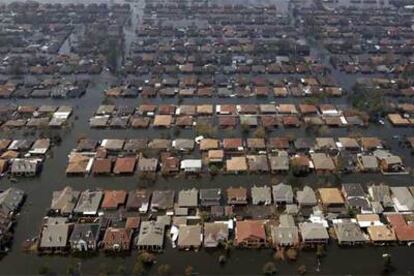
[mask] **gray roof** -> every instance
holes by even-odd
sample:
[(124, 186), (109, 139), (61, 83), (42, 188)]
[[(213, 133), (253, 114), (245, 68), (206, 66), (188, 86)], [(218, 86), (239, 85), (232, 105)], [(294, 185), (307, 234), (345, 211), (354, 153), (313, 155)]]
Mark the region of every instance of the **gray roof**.
[(299, 241), (299, 237), (298, 228), (295, 226), (273, 226), (275, 225), (271, 226), (271, 232), (272, 240), (274, 245), (290, 245), (297, 244)]
[(39, 161), (35, 159), (14, 159), (12, 163), (11, 169), (11, 173), (13, 174), (24, 173), (29, 173), (33, 174), (37, 173)]
[(59, 223), (55, 224), (45, 224), (42, 230), (40, 244), (40, 248), (64, 248), (67, 246), (68, 238), (69, 233), (71, 225), (70, 224), (63, 223)]
[(70, 242), (77, 242), (81, 240), (88, 242), (98, 242), (98, 241), (100, 237), (101, 224), (99, 223), (84, 223), (80, 224), (78, 223), (74, 225), (74, 228), (70, 236), (69, 241)]
[(280, 184), (273, 186), (272, 185), (273, 191), (273, 199), (275, 203), (277, 202), (281, 202), (292, 203), (293, 201), (293, 191), (291, 186), (283, 183), (280, 183)]
[(23, 203), (24, 197), (25, 195), (23, 190), (17, 188), (11, 187), (4, 191), (0, 194), (0, 211), (7, 216), (8, 215), (12, 212), (16, 211), (21, 205)]
[(277, 156), (270, 156), (269, 158), (270, 162), (271, 170), (281, 171), (285, 171), (289, 170), (289, 157), (286, 155), (281, 155)]
[(259, 187), (255, 186), (251, 188), (251, 192), (252, 202), (254, 205), (263, 204), (271, 204), (272, 200), (271, 187), (267, 186)]
[(379, 202), (385, 207), (392, 207), (393, 203), (391, 197), (390, 190), (389, 186), (382, 184), (378, 184), (380, 185), (373, 185), (368, 188), (369, 193), (373, 201), (375, 201)]
[(221, 189), (217, 188), (212, 188), (208, 189), (200, 189), (200, 199), (205, 200), (220, 200), (221, 198)]
[(151, 209), (154, 210), (165, 210), (173, 208), (174, 203), (175, 191), (171, 190), (165, 190), (163, 191), (154, 191), (152, 195), (151, 205)]
[(358, 225), (358, 224), (348, 221), (342, 221), (344, 222), (334, 224), (334, 229), (339, 243), (347, 243), (362, 242), (366, 242), (367, 240), (363, 233)]
[(193, 139), (177, 139), (172, 142), (173, 143), (173, 147), (177, 150), (182, 150), (184, 151), (193, 150), (194, 148), (195, 143)]
[(80, 192), (78, 191), (74, 191), (71, 187), (67, 186), (62, 190), (53, 192), (53, 196), (51, 205), (51, 209), (60, 211), (63, 214), (71, 214), (79, 198)]
[(304, 222), (306, 223), (301, 223), (299, 226), (302, 238), (304, 241), (311, 240), (316, 240), (329, 239), (329, 235), (326, 229), (322, 224), (318, 223), (314, 223)]
[(341, 185), (346, 197), (364, 197), (366, 196), (361, 184), (357, 183), (345, 183)]
[(193, 189), (185, 190), (181, 190), (178, 195), (178, 206), (183, 207), (197, 207), (198, 203), (198, 190), (194, 188)]
[(158, 223), (154, 221), (143, 221), (141, 224), (137, 245), (140, 246), (153, 246), (162, 247), (164, 242), (164, 238), (165, 226), (162, 224)]
[(81, 193), (79, 200), (74, 209), (75, 214), (76, 213), (81, 213), (87, 215), (96, 215), (102, 200), (103, 196), (103, 192), (101, 191), (94, 191), (86, 190)]
[(299, 204), (302, 205), (316, 205), (317, 203), (317, 201), (316, 196), (314, 190), (310, 187), (305, 185), (302, 191), (297, 191), (296, 197)]
[(393, 196), (398, 202), (398, 204), (403, 206), (408, 210), (414, 210), (414, 198), (407, 187), (390, 187)]

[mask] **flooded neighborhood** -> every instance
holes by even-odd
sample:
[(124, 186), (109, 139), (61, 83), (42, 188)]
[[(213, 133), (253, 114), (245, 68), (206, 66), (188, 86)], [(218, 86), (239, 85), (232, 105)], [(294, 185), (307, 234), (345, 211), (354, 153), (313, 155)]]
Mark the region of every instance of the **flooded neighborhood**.
[(0, 274), (82, 275), (179, 275), (370, 274), (413, 274), (414, 204), (414, 5), (410, 0), (236, 0), (229, 1), (171, 0), (10, 1), (0, 1)]

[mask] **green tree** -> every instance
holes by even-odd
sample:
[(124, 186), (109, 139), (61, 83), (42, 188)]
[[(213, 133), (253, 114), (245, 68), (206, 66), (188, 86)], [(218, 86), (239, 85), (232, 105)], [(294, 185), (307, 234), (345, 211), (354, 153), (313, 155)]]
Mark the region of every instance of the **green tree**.
[(277, 271), (276, 266), (274, 262), (268, 262), (266, 263), (265, 263), (262, 269), (263, 274), (268, 275), (274, 275)]

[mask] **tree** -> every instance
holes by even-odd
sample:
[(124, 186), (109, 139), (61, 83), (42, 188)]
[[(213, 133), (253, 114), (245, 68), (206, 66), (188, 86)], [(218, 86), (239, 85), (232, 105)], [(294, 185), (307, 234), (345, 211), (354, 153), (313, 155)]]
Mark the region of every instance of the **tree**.
[(218, 259), (219, 264), (223, 265), (224, 264), (226, 263), (227, 259), (225, 255), (220, 255)]
[(143, 252), (138, 255), (137, 261), (145, 265), (152, 265), (155, 261), (156, 258), (155, 257), (153, 254), (147, 252)]
[(256, 129), (254, 133), (254, 136), (257, 138), (265, 138), (266, 136), (266, 130), (262, 127), (260, 127)]
[(316, 256), (319, 258), (324, 257), (326, 253), (325, 251), (325, 247), (322, 245), (318, 245), (317, 247)]
[(170, 265), (166, 264), (163, 264), (159, 266), (157, 270), (159, 276), (160, 275), (169, 275), (171, 273), (171, 269)]
[(298, 258), (297, 257), (298, 253), (296, 249), (292, 248), (289, 248), (286, 253), (287, 256), (289, 260), (294, 261)]
[(306, 274), (307, 270), (306, 271), (306, 266), (304, 265), (300, 265), (298, 268), (298, 274), (302, 275)]
[(383, 261), (383, 273), (387, 274), (394, 271), (395, 268), (394, 267), (392, 263), (392, 259), (390, 254), (387, 253), (382, 255)]
[(45, 275), (49, 273), (50, 271), (50, 269), (48, 265), (46, 264), (41, 265), (38, 269), (38, 274), (43, 275)]
[(193, 274), (194, 270), (194, 268), (190, 265), (186, 267), (184, 273), (185, 276), (191, 276)]
[(274, 262), (269, 262), (265, 263), (262, 269), (263, 274), (268, 275), (273, 275), (277, 272), (276, 265), (275, 266)]

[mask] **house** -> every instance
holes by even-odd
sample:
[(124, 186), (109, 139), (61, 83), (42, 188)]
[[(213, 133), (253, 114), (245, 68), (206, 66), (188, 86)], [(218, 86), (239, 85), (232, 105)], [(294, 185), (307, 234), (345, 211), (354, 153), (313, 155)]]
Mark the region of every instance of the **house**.
[(372, 211), (370, 204), (362, 187), (361, 184), (357, 183), (346, 183), (342, 184), (342, 192), (346, 200), (346, 205), (347, 203), (348, 208), (356, 209), (360, 212), (365, 213), (371, 213)]
[(294, 246), (298, 245), (299, 241), (299, 235), (297, 226), (295, 224), (293, 217), (290, 215), (281, 215), (279, 218), (279, 226), (271, 225), (270, 229), (272, 240), (273, 246), (276, 248), (280, 246)]
[(104, 139), (101, 144), (101, 146), (109, 151), (114, 152), (118, 152), (122, 150), (125, 142), (123, 139)]
[(175, 139), (177, 140), (173, 140), (172, 145), (173, 148), (179, 151), (189, 152), (193, 150), (194, 148), (195, 143), (194, 140), (190, 139)]
[(40, 251), (47, 251), (51, 252), (52, 251), (57, 252), (55, 251), (63, 252), (68, 249), (68, 239), (71, 233), (73, 225), (68, 223), (66, 223), (66, 219), (63, 220), (59, 219), (49, 219), (43, 226), (41, 231), (41, 235), (38, 247)]
[(360, 146), (358, 142), (355, 138), (347, 137), (340, 137), (339, 136), (337, 146), (338, 144), (338, 148), (350, 151), (358, 151), (360, 148)]
[(321, 203), (325, 210), (329, 212), (343, 212), (345, 209), (345, 202), (341, 193), (338, 188), (319, 188), (318, 191), (320, 198)]
[(200, 151), (205, 151), (217, 149), (219, 148), (219, 140), (215, 139), (211, 139), (205, 138), (200, 141)]
[(247, 166), (246, 157), (242, 156), (232, 156), (231, 159), (227, 160), (226, 161), (226, 171), (230, 173), (237, 173), (246, 172), (247, 170)]
[(102, 241), (103, 247), (105, 251), (113, 251), (117, 252), (122, 251), (129, 251), (131, 247), (132, 236), (133, 234), (133, 230), (128, 228), (118, 228), (110, 227), (106, 229), (105, 234)]
[(113, 170), (114, 174), (119, 175), (129, 175), (134, 173), (136, 164), (136, 158), (134, 157), (118, 157), (115, 162), (114, 168)]
[(390, 152), (383, 150), (374, 150), (373, 154), (379, 161), (379, 166), (383, 174), (402, 174), (407, 173), (406, 170), (405, 166), (403, 164), (401, 157), (398, 156), (390, 153)]
[(173, 156), (172, 155), (171, 153), (167, 152), (161, 154), (161, 172), (163, 175), (167, 175), (177, 173), (179, 172), (180, 162), (180, 161), (177, 157)]
[(386, 209), (393, 208), (394, 204), (392, 200), (390, 191), (389, 186), (388, 186), (384, 184), (380, 184), (378, 185), (372, 185), (368, 187), (368, 192), (370, 196), (371, 200), (371, 204), (374, 205), (374, 203), (379, 203), (383, 209)]
[(154, 212), (161, 210), (169, 210), (173, 209), (174, 205), (175, 192), (171, 190), (166, 190), (160, 191), (162, 190), (157, 190), (152, 193), (151, 206), (151, 210)]
[(50, 147), (50, 139), (37, 139), (32, 146), (29, 152), (30, 154), (35, 155), (42, 155), (46, 154)]
[(366, 154), (359, 154), (357, 155), (358, 165), (359, 167), (362, 172), (375, 172), (379, 170), (378, 164), (379, 165), (377, 158), (375, 156)]
[(153, 139), (149, 142), (148, 147), (149, 149), (157, 151), (166, 151), (170, 150), (171, 146), (171, 140), (169, 139), (162, 139), (157, 138)]
[(403, 214), (388, 214), (387, 213), (386, 218), (389, 223), (394, 231), (398, 241), (401, 242), (410, 242), (414, 241), (414, 227), (412, 223), (408, 223), (406, 219)]
[(202, 167), (202, 163), (201, 159), (183, 159), (185, 160), (181, 160), (181, 164), (180, 166), (182, 170), (187, 173), (196, 173), (201, 171)]
[(392, 194), (391, 198), (394, 204), (394, 209), (398, 212), (407, 212), (414, 211), (414, 198), (410, 191), (407, 187), (390, 187), (391, 192)]
[(156, 158), (147, 158), (141, 155), (139, 158), (138, 163), (138, 171), (141, 172), (156, 172), (156, 171), (158, 167), (158, 159)]
[(351, 220), (334, 220), (334, 222), (333, 226), (338, 242), (339, 245), (354, 245), (367, 243), (368, 239), (361, 230), (358, 224), (355, 222)]
[(143, 221), (141, 224), (137, 244), (138, 250), (156, 251), (154, 252), (160, 251), (163, 249), (165, 234), (165, 225), (154, 221)]
[(209, 150), (208, 153), (208, 159), (209, 163), (222, 163), (224, 158), (224, 151), (222, 150)]
[(23, 202), (25, 198), (25, 194), (23, 190), (16, 188), (12, 187), (7, 189), (0, 193), (0, 212), (2, 216), (8, 217), (12, 217), (16, 211), (18, 211), (23, 203)]
[(397, 239), (395, 232), (393, 228), (385, 225), (373, 225), (367, 227), (367, 232), (371, 241), (375, 243), (383, 244), (383, 243), (396, 241)]
[(95, 223), (76, 223), (70, 236), (69, 241), (70, 246), (72, 251), (84, 252), (85, 251), (95, 251), (101, 238), (101, 233), (103, 225), (102, 225), (100, 220)]
[(84, 138), (79, 140), (77, 145), (76, 150), (80, 152), (91, 152), (95, 151), (95, 150), (98, 145), (98, 141), (91, 139)]
[(201, 226), (199, 225), (181, 225), (179, 228), (178, 242), (177, 243), (178, 248), (183, 249), (196, 249), (200, 248), (202, 241), (202, 237)]
[(382, 142), (379, 138), (375, 137), (362, 137), (360, 140), (361, 146), (364, 151), (370, 151), (382, 148)]
[(80, 153), (71, 153), (69, 157), (68, 166), (67, 164), (66, 173), (68, 175), (85, 175), (89, 173), (93, 165), (94, 161), (94, 159), (88, 156), (86, 156)]
[(305, 245), (309, 245), (311, 246), (317, 244), (324, 244), (328, 243), (329, 239), (329, 235), (328, 232), (324, 226), (320, 223), (305, 222), (300, 224), (299, 223), (299, 227), (302, 241)]
[(201, 206), (215, 206), (220, 205), (221, 201), (221, 189), (217, 188), (210, 188), (208, 189), (200, 189), (199, 198), (200, 196), (200, 202)]
[(240, 152), (244, 150), (243, 145), (243, 140), (240, 138), (224, 138), (222, 143), (223, 147), (223, 149), (227, 152)]
[(239, 247), (258, 248), (263, 247), (267, 245), (267, 239), (264, 225), (264, 221), (260, 220), (246, 220), (242, 221), (237, 221), (235, 231), (235, 245)]
[(79, 198), (80, 192), (78, 191), (73, 190), (73, 188), (66, 186), (63, 190), (59, 191), (54, 191), (52, 197), (52, 201), (50, 209), (56, 214), (61, 214), (59, 215), (66, 216), (72, 214), (73, 210), (74, 209)]
[(73, 211), (75, 213), (80, 215), (91, 216), (96, 216), (102, 200), (103, 196), (103, 192), (101, 191), (96, 191), (86, 190), (81, 193), (81, 194), (79, 199)]
[(153, 126), (156, 127), (163, 127), (167, 128), (171, 126), (173, 119), (174, 118), (170, 115), (156, 115), (153, 122)]
[(301, 208), (306, 207), (312, 207), (316, 205), (317, 205), (317, 201), (315, 192), (314, 191), (311, 187), (307, 186), (304, 186), (302, 190), (298, 190), (296, 193), (296, 198), (298, 203)]
[(270, 167), (272, 173), (284, 173), (288, 172), (289, 168), (289, 157), (287, 153), (288, 152), (280, 151), (279, 151), (277, 156), (271, 156), (269, 157)]
[(36, 176), (40, 169), (40, 160), (38, 159), (14, 159), (13, 161), (12, 159), (11, 169), (10, 171), (13, 176), (17, 176), (32, 177)]
[(126, 205), (127, 210), (134, 211), (138, 211), (141, 213), (145, 213), (148, 211), (151, 197), (151, 193), (147, 190), (133, 190), (128, 193), (128, 197)]
[(264, 139), (262, 138), (248, 138), (247, 141), (247, 145), (248, 149), (252, 151), (256, 151), (265, 150), (266, 148), (266, 144)]
[(137, 139), (127, 139), (124, 145), (123, 150), (129, 153), (138, 153), (146, 149), (148, 143), (148, 139), (146, 138), (141, 138)]
[(293, 191), (291, 186), (283, 183), (279, 183), (278, 185), (272, 186), (273, 200), (276, 205), (281, 204), (292, 204), (293, 202)]
[(104, 193), (104, 197), (101, 206), (102, 209), (111, 210), (115, 210), (120, 208), (120, 207), (125, 205), (126, 200), (127, 196), (127, 192), (122, 190), (105, 190)]
[(262, 205), (260, 204), (266, 205), (270, 205), (272, 202), (272, 198), (271, 187), (267, 186), (257, 187), (258, 186), (253, 186), (251, 189), (252, 204), (255, 205)]
[(248, 166), (250, 172), (269, 172), (269, 167), (267, 155), (246, 155)]
[(179, 207), (187, 207), (194, 208), (198, 206), (198, 190), (194, 188), (187, 190), (181, 190), (178, 195), (178, 200), (177, 202)]
[(247, 189), (242, 187), (236, 188), (231, 187), (227, 189), (227, 203), (230, 205), (244, 205), (248, 203), (247, 200)]
[(204, 223), (204, 239), (203, 243), (204, 247), (208, 248), (212, 248), (217, 247), (220, 243), (225, 242), (227, 241), (229, 237), (229, 233), (228, 224), (226, 223), (217, 222), (214, 222), (210, 223)]
[(100, 175), (107, 175), (111, 173), (112, 169), (112, 160), (110, 159), (104, 158), (106, 159), (95, 159), (94, 163), (93, 164), (92, 171), (93, 175), (97, 176)]
[(334, 172), (336, 169), (334, 162), (330, 156), (324, 153), (312, 153), (311, 156), (314, 168), (317, 173), (325, 173)]

